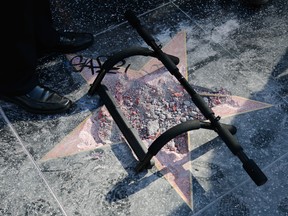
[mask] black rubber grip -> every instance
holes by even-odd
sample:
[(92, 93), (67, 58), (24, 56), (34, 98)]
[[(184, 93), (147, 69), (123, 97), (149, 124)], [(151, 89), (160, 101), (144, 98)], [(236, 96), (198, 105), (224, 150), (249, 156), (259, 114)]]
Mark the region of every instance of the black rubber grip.
[(126, 19), (130, 24), (132, 27), (136, 28), (140, 25), (140, 21), (133, 11), (131, 10), (127, 10), (124, 14), (124, 15)]
[(262, 171), (252, 159), (250, 159), (246, 161), (248, 162), (243, 163), (243, 167), (248, 174), (251, 178), (256, 184), (258, 186), (260, 186), (266, 183), (268, 179)]
[[(142, 26), (140, 21), (137, 17), (133, 11), (129, 10), (127, 10), (124, 14), (125, 17), (129, 23), (133, 28), (135, 28), (138, 33), (144, 40), (149, 46), (153, 47), (157, 47), (157, 46), (154, 39), (148, 31)], [(153, 50), (155, 51), (154, 48)]]

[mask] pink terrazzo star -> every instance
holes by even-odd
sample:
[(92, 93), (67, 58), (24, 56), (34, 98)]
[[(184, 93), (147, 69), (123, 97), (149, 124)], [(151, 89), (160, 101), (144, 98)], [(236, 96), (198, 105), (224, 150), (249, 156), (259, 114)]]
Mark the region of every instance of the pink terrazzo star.
[[(137, 70), (128, 69), (123, 66), (115, 70), (116, 73), (108, 73), (104, 79), (103, 82), (114, 95), (123, 112), (134, 128), (137, 129), (140, 136), (144, 143), (148, 146), (162, 133), (169, 128), (184, 121), (191, 119), (202, 119), (202, 115), (190, 100), (190, 97), (171, 74), (164, 68), (161, 62), (152, 57), (141, 69)], [(105, 106), (101, 106), (79, 125), (58, 144), (42, 158), (42, 161), (66, 156), (76, 154), (80, 152), (94, 149), (105, 145), (123, 142), (125, 140)], [(168, 143), (155, 157), (156, 167), (163, 172), (164, 176), (175, 189), (185, 202), (191, 207), (192, 203), (191, 175), (189, 163), (190, 159), (188, 154), (192, 143), (189, 143), (187, 134), (183, 134)], [(204, 97), (211, 107), (215, 114), (221, 116), (222, 118), (269, 107), (272, 105), (247, 99), (237, 96), (230, 95), (228, 91), (222, 89), (217, 92), (199, 92)], [(177, 66), (182, 74), (187, 78), (186, 35), (184, 31), (178, 33), (162, 50), (177, 57), (181, 60)], [(92, 75), (91, 69), (85, 68), (80, 72), (84, 79), (90, 84), (93, 82), (97, 74)], [(67, 55), (68, 60), (76, 59), (74, 55)], [(93, 65), (99, 66), (96, 60), (92, 60)]]

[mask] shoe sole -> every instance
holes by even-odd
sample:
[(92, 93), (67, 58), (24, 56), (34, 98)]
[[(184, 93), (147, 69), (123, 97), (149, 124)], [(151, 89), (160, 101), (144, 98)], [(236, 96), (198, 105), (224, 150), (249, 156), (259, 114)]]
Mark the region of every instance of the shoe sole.
[(72, 105), (72, 101), (69, 101), (69, 102), (66, 107), (62, 108), (63, 109), (51, 110), (44, 110), (34, 109), (30, 107), (25, 104), (17, 102), (15, 100), (1, 96), (0, 95), (0, 100), (2, 100), (6, 102), (8, 102), (20, 107), (21, 108), (26, 111), (33, 114), (57, 114), (62, 113), (68, 110)]

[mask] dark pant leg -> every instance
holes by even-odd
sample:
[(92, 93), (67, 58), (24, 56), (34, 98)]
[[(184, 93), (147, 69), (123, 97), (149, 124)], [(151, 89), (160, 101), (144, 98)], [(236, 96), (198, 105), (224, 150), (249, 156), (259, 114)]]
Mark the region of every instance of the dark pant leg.
[(37, 57), (40, 49), (52, 46), (57, 40), (58, 35), (52, 26), (52, 20), (48, 0), (30, 0), (12, 1), (13, 0), (7, 2), (7, 16), (4, 18), (10, 21), (4, 25), (5, 32), (3, 41), (5, 42), (4, 51), (4, 57), (2, 61), (6, 66), (4, 70), (0, 70), (0, 94), (11, 95), (19, 95), (27, 93), (35, 87), (38, 83), (38, 78), (36, 73)]
[(34, 10), (35, 14), (35, 29), (37, 48), (37, 50), (41, 56), (41, 54), (42, 50), (44, 52), (52, 47), (54, 47), (59, 40), (59, 35), (55, 28), (54, 28), (51, 11), (50, 8), (50, 1), (48, 0), (34, 0), (34, 5), (36, 9)]

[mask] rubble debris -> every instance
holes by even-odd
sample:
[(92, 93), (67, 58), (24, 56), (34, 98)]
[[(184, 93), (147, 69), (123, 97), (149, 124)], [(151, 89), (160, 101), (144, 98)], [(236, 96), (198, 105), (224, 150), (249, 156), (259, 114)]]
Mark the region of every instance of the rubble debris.
[[(200, 120), (205, 118), (192, 101), (190, 96), (180, 84), (176, 83), (169, 75), (154, 79), (148, 83), (147, 80), (140, 79), (132, 80), (122, 75), (113, 81), (110, 80), (107, 84), (110, 90), (115, 97), (116, 101), (119, 105), (125, 116), (133, 127), (137, 130), (141, 139), (146, 143), (150, 144), (159, 136), (168, 129), (176, 125), (189, 120), (197, 119)], [(233, 104), (233, 100), (228, 96), (232, 95), (227, 91), (223, 89), (214, 91), (201, 88), (202, 92), (197, 92), (202, 95), (205, 101), (211, 108), (220, 104), (226, 103)], [(116, 138), (120, 133), (113, 133), (106, 131), (112, 128), (113, 121), (104, 108), (100, 113), (103, 112), (101, 118), (98, 120), (101, 124), (97, 135), (101, 137), (103, 141), (111, 139), (116, 140), (120, 140), (120, 138)], [(183, 134), (168, 143), (164, 148), (180, 153), (184, 153), (188, 151), (187, 147), (183, 143), (187, 142), (184, 134)]]

